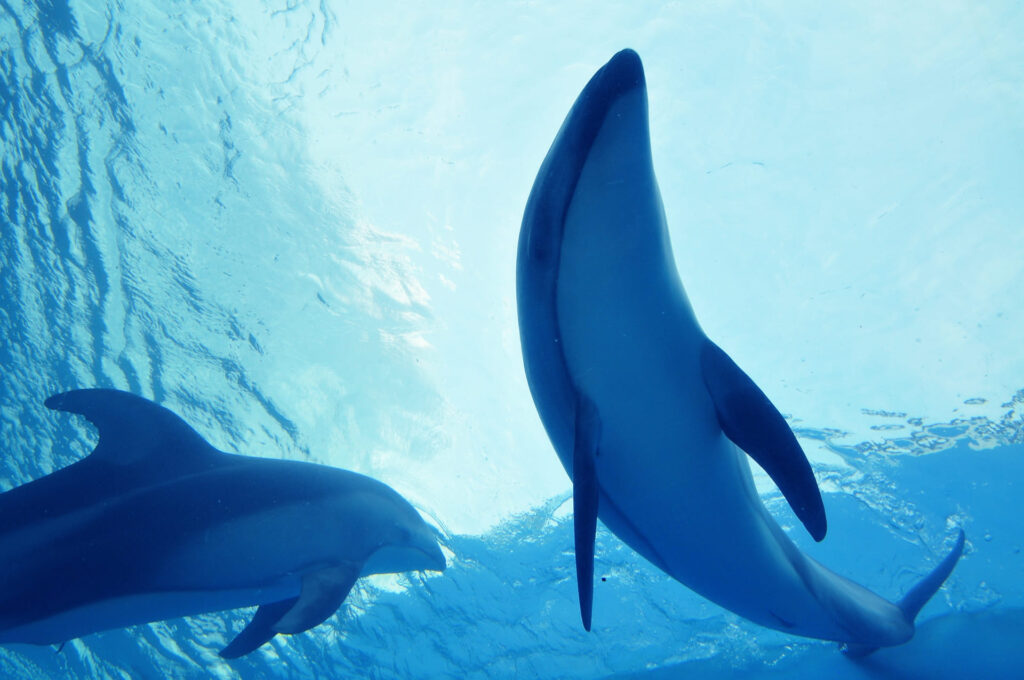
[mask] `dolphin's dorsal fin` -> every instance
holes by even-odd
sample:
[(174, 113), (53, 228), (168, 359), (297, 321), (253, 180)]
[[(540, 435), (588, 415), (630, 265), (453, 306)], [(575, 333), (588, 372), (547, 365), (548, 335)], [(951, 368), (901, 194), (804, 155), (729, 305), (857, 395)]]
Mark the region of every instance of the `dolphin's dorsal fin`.
[(349, 593), (360, 573), (361, 565), (345, 563), (323, 568), (303, 575), (300, 595), (293, 606), (273, 625), (273, 630), (278, 633), (289, 634), (301, 633), (320, 624), (332, 615), (338, 609)]
[[(48, 408), (84, 416), (99, 429), (99, 441), (90, 455), (48, 475), (5, 492), (0, 515), (0, 534), (16, 527), (21, 528), (153, 485), (236, 463), (240, 457), (223, 454), (210, 445), (186, 423), (169, 410), (132, 394), (110, 389), (84, 389), (53, 395), (44, 402)], [(37, 512), (40, 507), (46, 507), (46, 513)]]
[(277, 634), (272, 626), (296, 604), (298, 597), (288, 599), (259, 606), (251, 621), (226, 647), (219, 652), (219, 656), (226, 659), (234, 659), (252, 652), (270, 640)]
[(168, 471), (176, 471), (182, 474), (213, 465), (226, 457), (205, 441), (192, 427), (171, 411), (141, 397), (123, 391), (97, 388), (76, 390), (54, 395), (44, 402), (48, 408), (82, 415), (99, 430), (99, 441), (94, 450), (86, 460), (109, 463), (121, 467), (141, 467), (153, 465)]
[(573, 500), (575, 557), (578, 589), (582, 622), (586, 632), (591, 630), (593, 591), (594, 558), (599, 495), (599, 487), (596, 470), (596, 460), (601, 432), (601, 421), (595, 405), (586, 395), (580, 394), (576, 404), (573, 467)]
[(728, 355), (710, 340), (706, 340), (701, 352), (701, 365), (704, 381), (713, 402), (719, 424), (727, 437), (756, 461), (774, 481), (798, 517), (816, 541), (821, 541), (826, 534), (827, 524), (821, 495), (809, 462), (784, 418), (759, 388), (733, 361)]

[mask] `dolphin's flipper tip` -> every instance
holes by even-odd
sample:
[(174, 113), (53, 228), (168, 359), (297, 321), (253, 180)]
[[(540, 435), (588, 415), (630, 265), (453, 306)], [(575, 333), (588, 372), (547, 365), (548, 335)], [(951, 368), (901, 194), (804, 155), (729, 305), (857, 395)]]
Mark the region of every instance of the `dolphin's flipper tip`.
[[(591, 631), (592, 621), (593, 597), (594, 551), (594, 536), (596, 532), (596, 515), (594, 515), (594, 524), (590, 523), (589, 516), (576, 509), (574, 513), (575, 545), (575, 557), (578, 592), (582, 625), (587, 632)], [(588, 523), (594, 528), (589, 528)]]
[(767, 397), (730, 357), (714, 343), (707, 339), (701, 354), (701, 364), (704, 381), (714, 405), (719, 424), (727, 437), (756, 461), (772, 479), (815, 541), (823, 540), (827, 531), (827, 522), (822, 498), (811, 466), (785, 419)]
[(272, 629), (272, 625), (294, 606), (298, 598), (293, 598), (286, 600), (280, 601), (260, 606), (250, 622), (229, 644), (218, 653), (221, 658), (230, 660), (243, 656), (257, 649), (274, 637), (277, 633)]
[(586, 632), (590, 632), (592, 627), (592, 582), (590, 588), (585, 588), (582, 582), (579, 582), (579, 593), (580, 597), (581, 617), (582, 624)]
[(594, 559), (599, 492), (596, 470), (596, 460), (600, 431), (600, 419), (595, 406), (587, 397), (580, 395), (577, 402), (573, 466), (573, 499), (575, 554), (578, 589), (582, 622), (585, 630), (590, 632), (592, 616)]

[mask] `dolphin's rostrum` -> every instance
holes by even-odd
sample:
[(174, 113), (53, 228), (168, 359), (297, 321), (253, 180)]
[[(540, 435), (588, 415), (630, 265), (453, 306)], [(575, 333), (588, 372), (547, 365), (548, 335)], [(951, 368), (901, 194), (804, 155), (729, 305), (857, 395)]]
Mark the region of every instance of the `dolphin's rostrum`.
[(99, 430), (99, 442), (88, 458), (0, 495), (0, 643), (54, 644), (99, 631), (199, 613), (259, 605), (251, 622), (220, 654), (231, 659), (253, 651), (278, 633), (297, 634), (320, 624), (337, 610), (360, 575), (418, 570), (445, 570), (445, 560), (433, 532), (408, 501), (382, 482), (352, 472), (310, 463), (259, 458), (219, 452), (173, 412), (135, 395), (110, 389), (87, 389), (55, 395), (45, 402), (49, 408), (83, 415)]
[(598, 517), (617, 536), (660, 569), (707, 598), (759, 624), (798, 635), (839, 641), (859, 651), (906, 642), (913, 634), (915, 616), (951, 572), (964, 548), (962, 531), (949, 555), (896, 605), (823, 567), (798, 549), (765, 509), (754, 487), (745, 451), (769, 474), (815, 541), (827, 534), (824, 507), (812, 469), (784, 418), (752, 380), (700, 329), (677, 272), (651, 158), (645, 77), (638, 54), (624, 49), (595, 74), (575, 102), (541, 166), (526, 207), (518, 246), (517, 297), (521, 340), (528, 383), (543, 424), (573, 484), (577, 576), (583, 627), (591, 627), (594, 536)]

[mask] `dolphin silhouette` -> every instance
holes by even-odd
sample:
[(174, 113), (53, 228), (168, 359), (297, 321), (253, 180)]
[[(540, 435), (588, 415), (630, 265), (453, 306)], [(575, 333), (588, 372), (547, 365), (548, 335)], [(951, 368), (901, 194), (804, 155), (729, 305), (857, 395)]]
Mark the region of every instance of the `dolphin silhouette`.
[(826, 519), (821, 496), (810, 465), (784, 418), (755, 384), (700, 328), (677, 273), (651, 158), (645, 80), (639, 56), (624, 49), (594, 75), (575, 102), (543, 162), (526, 205), (518, 246), (517, 295), (521, 342), (529, 387), (546, 431), (573, 484), (577, 579), (584, 628), (591, 627), (594, 544), (597, 519), (646, 559), (697, 593), (756, 623), (793, 634), (845, 643), (851, 654), (902, 643), (912, 638), (916, 614), (946, 579), (963, 551), (962, 531), (949, 555), (896, 605), (823, 567), (798, 549), (768, 513), (755, 490), (745, 451), (769, 474), (815, 541), (825, 537)]
[(297, 634), (322, 623), (338, 609), (359, 576), (415, 570), (444, 571), (446, 562), (432, 531), (409, 502), (385, 484), (354, 472), (309, 463), (258, 458), (219, 452), (173, 412), (140, 397), (113, 389), (85, 389), (54, 395), (44, 402), (49, 408), (83, 415), (99, 430), (99, 441), (91, 455), (51, 474), (0, 494), (0, 643), (55, 644), (95, 632), (183, 616), (258, 605), (254, 618), (219, 654), (232, 659), (255, 650), (278, 633)]

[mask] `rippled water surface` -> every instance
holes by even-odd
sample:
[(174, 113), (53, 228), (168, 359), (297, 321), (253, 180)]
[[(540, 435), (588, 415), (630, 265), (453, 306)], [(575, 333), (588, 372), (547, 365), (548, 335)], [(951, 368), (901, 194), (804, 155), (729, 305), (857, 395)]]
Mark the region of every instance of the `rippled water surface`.
[[(1024, 267), (1024, 11), (1017, 2), (868, 3), (558, 3), (134, 2), (0, 0), (0, 485), (6, 489), (55, 470), (91, 450), (91, 428), (42, 407), (47, 395), (73, 387), (108, 386), (131, 390), (172, 407), (224, 451), (331, 463), (378, 477), (395, 487), (445, 531), (450, 568), (444, 575), (364, 579), (337, 617), (307, 634), (284, 638), (235, 663), (215, 657), (249, 612), (217, 614), (94, 635), (55, 649), (12, 646), (0, 650), (0, 674), (29, 678), (433, 678), (748, 677), (1011, 677), (1024, 666), (1016, 641), (1024, 630), (1024, 520), (1016, 509), (1024, 476)], [(968, 532), (966, 555), (943, 591), (925, 608), (915, 642), (854, 665), (828, 645), (760, 629), (697, 597), (599, 530), (594, 633), (578, 624), (568, 482), (547, 442), (524, 381), (515, 313), (514, 250), (525, 199), (541, 160), (574, 98), (593, 72), (626, 45), (639, 51), (647, 70), (654, 156), (680, 272), (701, 323), (789, 416), (826, 492), (830, 538), (810, 546), (770, 481), (757, 479), (769, 508), (813, 557), (888, 597), (896, 597), (945, 551), (957, 525)]]

